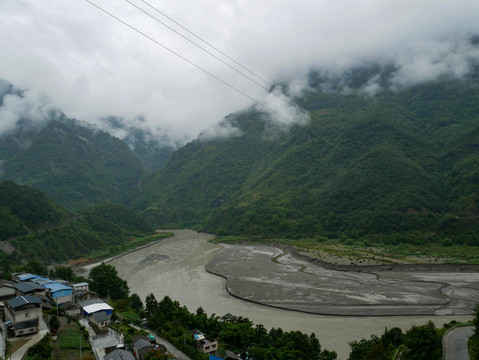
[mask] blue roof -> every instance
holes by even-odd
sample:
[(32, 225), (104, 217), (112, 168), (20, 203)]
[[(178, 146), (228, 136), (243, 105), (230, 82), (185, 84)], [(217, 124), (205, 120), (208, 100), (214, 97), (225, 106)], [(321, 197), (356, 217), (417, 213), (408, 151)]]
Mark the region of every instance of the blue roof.
[(209, 360), (224, 360), (220, 358), (212, 355), (209, 355)]
[(24, 274), (22, 274), (17, 276), (20, 281), (25, 281), (35, 279), (39, 277), (39, 276), (28, 273)]
[(53, 282), (51, 283), (50, 283), (43, 285), (43, 287), (51, 290), (52, 292), (64, 290), (72, 290), (72, 288), (62, 284)]
[(47, 278), (38, 277), (31, 281), (33, 281), (33, 282), (42, 286), (46, 285), (45, 284), (51, 283), (54, 281)]

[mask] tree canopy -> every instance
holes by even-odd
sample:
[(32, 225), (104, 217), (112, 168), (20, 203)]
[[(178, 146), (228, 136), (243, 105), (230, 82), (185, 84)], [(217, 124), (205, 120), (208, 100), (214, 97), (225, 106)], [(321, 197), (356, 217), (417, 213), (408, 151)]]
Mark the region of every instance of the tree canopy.
[(108, 264), (102, 263), (102, 264), (92, 269), (89, 274), (90, 284), (90, 289), (98, 293), (102, 297), (109, 297), (114, 300), (123, 299), (128, 299), (129, 293), (129, 288), (126, 281), (120, 278), (115, 267)]

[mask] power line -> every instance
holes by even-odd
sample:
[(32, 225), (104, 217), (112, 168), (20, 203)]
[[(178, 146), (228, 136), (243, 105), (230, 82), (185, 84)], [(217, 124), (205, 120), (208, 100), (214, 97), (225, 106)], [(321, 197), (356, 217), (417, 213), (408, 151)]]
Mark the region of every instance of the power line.
[[(213, 53), (206, 49), (159, 19), (149, 13), (129, 0), (123, 0), (167, 28), (202, 50), (222, 63), (270, 93), (270, 89), (266, 87), (254, 79), (239, 70)], [(174, 20), (144, 0), (140, 0), (144, 3), (157, 12), (164, 16), (177, 25), (221, 54), (250, 73), (270, 86), (274, 88), (274, 85), (265, 80), (255, 73), (242, 65), (238, 62), (205, 40), (195, 34), (191, 31)], [(308, 116), (312, 114), (300, 105), (292, 98), (284, 92), (280, 90), (280, 93), (291, 101), (288, 101), (273, 92), (271, 94), (287, 104), (294, 107), (299, 111)]]
[(119, 18), (110, 12), (89, 0), (84, 0), (101, 11), (133, 30), (145, 37), (156, 44), (162, 47), (173, 54), (200, 70), (232, 89), (244, 96), (265, 109), (283, 119), (288, 122), (293, 123), (293, 122), (284, 116), (253, 98), (237, 88), (205, 69), (188, 59), (183, 56), (177, 52), (171, 49), (150, 36), (139, 30), (125, 21)]
[(251, 70), (241, 64), (219, 49), (209, 42), (205, 40), (201, 37), (197, 35), (192, 31), (187, 28), (157, 8), (153, 6), (144, 0), (139, 0), (141, 1), (151, 8), (165, 17), (184, 30), (212, 48), (242, 68), (268, 85), (272, 87), (275, 86), (266, 80), (261, 77)]

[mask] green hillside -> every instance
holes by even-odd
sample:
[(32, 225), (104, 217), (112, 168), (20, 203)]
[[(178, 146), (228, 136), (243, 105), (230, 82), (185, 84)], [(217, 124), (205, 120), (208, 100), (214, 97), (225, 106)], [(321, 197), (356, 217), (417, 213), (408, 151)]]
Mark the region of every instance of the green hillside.
[(3, 171), (0, 175), (0, 179), (9, 179), (17, 183), (29, 185), (44, 192), (56, 202), (72, 211), (77, 211), (107, 201), (127, 206), (129, 199), (146, 172), (142, 163), (125, 143), (107, 133), (63, 117), (48, 121), (46, 125), (40, 128), (34, 128), (26, 126), (19, 126), (16, 131), (2, 135), (0, 153)]
[(196, 140), (174, 153), (166, 166), (146, 179), (134, 206), (156, 225), (164, 227), (193, 226), (220, 234), (242, 234), (271, 237), (334, 236), (350, 236), (377, 235), (402, 241), (423, 241), (447, 237), (479, 244), (477, 236), (479, 209), (479, 161), (479, 89), (475, 82), (446, 79), (395, 91), (384, 88), (373, 97), (361, 91), (361, 86), (374, 76), (383, 77), (386, 84), (389, 68), (378, 68), (352, 72), (346, 82), (349, 91), (344, 91), (344, 81), (334, 90), (323, 90), (323, 84), (331, 79), (321, 80), (321, 74), (313, 73), (310, 78), (310, 89), (297, 99), (307, 108), (318, 113), (306, 126), (293, 126), (287, 131), (275, 130), (272, 120), (253, 110), (230, 116), (224, 120), (241, 129), (241, 135), (212, 141)]
[(95, 250), (104, 250), (125, 243), (130, 237), (151, 234), (153, 230), (150, 225), (137, 215), (121, 206), (112, 204), (103, 204), (81, 211), (77, 216), (73, 215), (49, 199), (42, 193), (27, 186), (18, 185), (10, 181), (2, 181), (0, 187), (0, 240), (8, 243), (11, 252), (0, 251), (0, 261), (4, 266), (18, 264), (23, 260), (29, 261), (35, 259), (46, 263), (62, 261), (73, 258), (81, 257)]
[(0, 242), (13, 237), (27, 234), (29, 232), (36, 231), (58, 225), (66, 220), (68, 215), (67, 211), (62, 208), (53, 202), (43, 193), (26, 186), (21, 186), (9, 181), (4, 181), (0, 183)]

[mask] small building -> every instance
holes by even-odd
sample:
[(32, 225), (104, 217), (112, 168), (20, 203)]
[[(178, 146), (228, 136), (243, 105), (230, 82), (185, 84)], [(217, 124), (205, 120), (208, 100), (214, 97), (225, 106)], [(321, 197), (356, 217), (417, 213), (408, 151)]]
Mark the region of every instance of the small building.
[(103, 360), (136, 360), (133, 354), (129, 351), (127, 351), (123, 349), (116, 349), (105, 356), (104, 356)]
[(23, 281), (25, 282), (16, 283), (13, 285), (16, 291), (16, 295), (19, 296), (24, 296), (29, 295), (27, 296), (40, 295), (46, 295), (46, 289), (40, 285), (36, 284), (35, 282), (29, 281)]
[(0, 301), (6, 300), (7, 299), (14, 298), (16, 295), (15, 288), (13, 284), (5, 281), (4, 280), (0, 280)]
[(108, 327), (110, 323), (110, 315), (109, 315), (104, 311), (100, 311), (93, 313), (90, 317), (90, 321), (97, 325), (100, 329), (106, 327)]
[(58, 304), (64, 303), (70, 301), (71, 303), (73, 299), (72, 296), (72, 288), (68, 286), (59, 283), (53, 282), (51, 282), (41, 286), (47, 289), (48, 295), (48, 296)]
[(44, 286), (50, 283), (54, 283), (54, 281), (50, 279), (41, 277), (37, 277), (31, 280), (29, 280), (41, 286)]
[(77, 293), (90, 290), (89, 289), (89, 284), (86, 282), (79, 282), (81, 283), (76, 283), (71, 285), (74, 294)]
[(34, 279), (38, 278), (39, 276), (28, 273), (23, 273), (21, 274), (13, 274), (12, 279), (16, 282), (32, 281)]
[(37, 319), (33, 319), (29, 320), (23, 321), (13, 323), (13, 328), (15, 336), (30, 335), (38, 332), (39, 324), (39, 320)]
[(192, 330), (191, 333), (197, 344), (198, 349), (202, 351), (203, 353), (208, 354), (212, 353), (217, 351), (218, 347), (218, 341), (214, 340), (207, 339), (203, 333), (197, 330)]
[(82, 312), (83, 316), (89, 317), (95, 313), (100, 311), (104, 311), (107, 315), (111, 316), (113, 308), (111, 306), (99, 299), (93, 299), (95, 300), (91, 300), (80, 303), (82, 307)]
[(59, 308), (64, 309), (66, 315), (69, 315), (74, 317), (82, 314), (82, 310), (81, 306), (75, 303), (68, 301), (70, 302), (66, 302), (59, 305)]
[(83, 291), (75, 293), (73, 293), (73, 296), (74, 302), (79, 303), (81, 303), (87, 300), (95, 299), (99, 299), (99, 297), (98, 293), (88, 290), (83, 290)]
[(38, 331), (38, 326), (39, 320), (42, 315), (42, 302), (37, 296), (21, 296), (5, 301), (5, 318), (6, 322), (10, 322), (12, 324), (15, 331), (15, 335), (23, 335), (29, 333), (34, 333)]
[(149, 341), (142, 339), (140, 339), (135, 342), (132, 343), (133, 351), (133, 352), (135, 356), (138, 360), (143, 360), (146, 354), (150, 351), (157, 349), (157, 347), (149, 342)]

